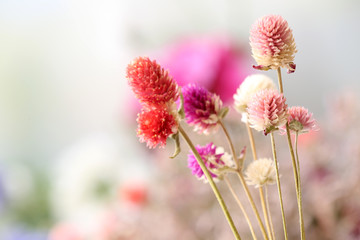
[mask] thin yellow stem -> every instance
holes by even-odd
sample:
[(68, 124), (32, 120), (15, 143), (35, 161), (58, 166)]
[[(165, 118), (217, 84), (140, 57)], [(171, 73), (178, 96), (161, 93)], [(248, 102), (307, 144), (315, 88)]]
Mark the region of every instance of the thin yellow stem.
[(201, 157), (195, 147), (186, 133), (182, 128), (183, 127), (179, 126), (179, 131), (182, 136), (192, 151), (194, 155), (206, 177), (220, 205), (227, 220), (234, 235), (236, 240), (241, 240), (241, 238), (235, 226), (230, 214), (224, 201), (219, 191), (210, 174)]
[[(268, 232), (269, 238), (272, 239), (272, 236), (270, 230), (269, 221), (269, 217), (267, 213), (267, 209), (264, 197), (263, 191), (263, 187), (260, 187), (259, 189), (259, 193), (262, 207), (263, 213), (264, 214), (265, 222)], [(246, 122), (246, 125), (250, 143), (253, 157), (254, 162), (256, 159), (257, 161), (257, 155), (256, 150), (255, 143), (253, 135), (252, 130), (250, 127), (248, 122)]]
[(247, 120), (246, 125), (248, 134), (250, 142), (253, 158), (253, 160), (257, 160), (258, 159), (257, 156), (256, 150), (255, 143), (252, 131), (252, 129), (251, 129), (249, 124)]
[(283, 93), (282, 77), (281, 74), (281, 69), (280, 66), (277, 70), (278, 79), (279, 89), (280, 93)]
[(273, 240), (272, 236), (271, 231), (270, 225), (268, 212), (264, 197), (263, 187), (260, 187), (259, 190), (260, 195), (261, 199), (261, 203), (264, 215), (265, 221), (266, 226), (268, 234), (270, 240)]
[(273, 224), (272, 219), (270, 208), (268, 197), (268, 190), (266, 185), (265, 187), (266, 203), (268, 211), (269, 219), (270, 217), (271, 232), (273, 239), (275, 239), (275, 235), (274, 228)]
[[(226, 127), (225, 126), (221, 120), (218, 121), (225, 134), (227, 140), (231, 150), (232, 155), (234, 159), (235, 164), (237, 164), (237, 157), (234, 146), (231, 139)], [(236, 167), (238, 170), (240, 166), (236, 166)]]
[(276, 154), (276, 150), (274, 136), (273, 132), (270, 133), (271, 139), (272, 149), (274, 161), (275, 163), (277, 186), (278, 187), (279, 199), (281, 209), (283, 225), (285, 239), (287, 240), (288, 238), (286, 223), (284, 210), (282, 197), (280, 181), (278, 163)]
[(269, 239), (266, 232), (265, 228), (261, 219), (259, 213), (257, 209), (254, 201), (252, 197), (248, 187), (243, 176), (241, 172), (237, 172), (237, 174), (244, 189), (248, 199), (251, 205), (257, 219), (262, 233), (264, 238), (264, 239), (268, 240)]
[(236, 194), (228, 178), (225, 175), (224, 179), (233, 196), (235, 200), (239, 206), (249, 226), (252, 236), (254, 240), (257, 240), (257, 238), (254, 231), (252, 224), (240, 200)]
[[(240, 168), (238, 168), (238, 170), (237, 174), (244, 189), (250, 203), (252, 207), (256, 217), (260, 226), (261, 231), (264, 237), (264, 239), (268, 240), (268, 237), (262, 221), (251, 194), (246, 183)], [(219, 120), (219, 123), (223, 130), (225, 134), (229, 145), (231, 149), (232, 155), (235, 162), (237, 158), (233, 144), (228, 132), (225, 126), (222, 122), (223, 121)]]
[(296, 132), (295, 141), (295, 149), (297, 166), (298, 184), (298, 192), (299, 210), (300, 221), (301, 233), (301, 240), (305, 240), (305, 235), (304, 222), (302, 208), (302, 200), (301, 187), (300, 170), (300, 166), (298, 154), (298, 132)]

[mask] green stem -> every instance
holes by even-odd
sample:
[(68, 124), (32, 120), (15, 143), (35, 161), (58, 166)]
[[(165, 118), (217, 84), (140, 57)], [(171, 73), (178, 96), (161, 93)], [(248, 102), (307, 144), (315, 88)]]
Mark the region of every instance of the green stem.
[[(303, 224), (302, 215), (301, 197), (300, 186), (299, 181), (300, 183), (300, 177), (298, 169), (296, 162), (293, 148), (290, 134), (289, 125), (290, 124), (286, 123), (286, 131), (288, 144), (291, 156), (293, 169), (295, 182), (295, 186), (297, 197), (298, 206), (299, 212), (299, 217), (301, 236), (301, 240), (305, 240), (305, 232)], [(280, 93), (283, 93), (283, 89), (281, 73), (281, 69), (279, 67), (277, 70), (279, 86)]]
[(274, 136), (273, 132), (270, 133), (271, 139), (272, 149), (274, 161), (275, 163), (276, 174), (277, 188), (278, 186), (279, 200), (281, 209), (283, 225), (285, 239), (287, 240), (288, 238), (287, 229), (286, 225), (284, 209), (283, 204), (281, 188), (280, 181), (278, 164), (276, 152), (276, 150)]
[(237, 240), (241, 240), (241, 238), (236, 228), (232, 219), (225, 203), (219, 191), (210, 174), (202, 159), (200, 155), (193, 144), (188, 136), (179, 124), (179, 131), (182, 136), (192, 151), (194, 155), (206, 177), (220, 205), (227, 220), (234, 235)]
[(301, 187), (300, 170), (300, 166), (298, 154), (298, 132), (296, 132), (295, 141), (295, 149), (297, 166), (298, 184), (298, 198), (300, 222), (301, 232), (301, 240), (305, 240), (305, 237), (304, 222), (302, 208), (302, 198)]

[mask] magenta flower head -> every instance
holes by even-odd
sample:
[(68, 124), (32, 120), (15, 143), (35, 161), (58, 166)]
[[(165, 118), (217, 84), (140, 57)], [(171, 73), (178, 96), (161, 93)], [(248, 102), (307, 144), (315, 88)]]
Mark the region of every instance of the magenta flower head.
[[(224, 152), (223, 148), (219, 147), (216, 147), (213, 143), (209, 143), (208, 145), (202, 146), (199, 145), (195, 147), (196, 149), (199, 153), (205, 165), (208, 169), (210, 173), (213, 178), (217, 178), (222, 177), (214, 173), (216, 170), (226, 165), (231, 165), (230, 161), (231, 161), (229, 156), (225, 153)], [(188, 166), (191, 170), (193, 175), (194, 175), (199, 179), (204, 180), (206, 183), (206, 177), (203, 172), (194, 155), (191, 151), (188, 157)]]
[(288, 69), (288, 73), (291, 73), (295, 71), (296, 66), (293, 62), (296, 51), (297, 53), (296, 46), (292, 32), (288, 25), (287, 21), (278, 15), (268, 15), (257, 20), (252, 26), (250, 32), (250, 43), (252, 50), (252, 55), (259, 66), (254, 66), (255, 69), (267, 70), (270, 69), (277, 69), (280, 67), (284, 67)]
[[(288, 116), (287, 120), (289, 125), (289, 129), (293, 132), (297, 132), (299, 134), (310, 132), (312, 130), (318, 130), (316, 122), (312, 117), (312, 113), (309, 113), (308, 109), (299, 106), (295, 106), (288, 109)], [(285, 133), (287, 129), (283, 126), (281, 129), (281, 133)]]
[(251, 71), (248, 67), (247, 63), (248, 61), (246, 51), (243, 51), (229, 39), (222, 37), (211, 36), (211, 37), (193, 37), (182, 39), (171, 46), (167, 51), (166, 57), (161, 65), (169, 70), (180, 86), (184, 86), (190, 83), (196, 83), (214, 93), (218, 94), (224, 103), (230, 102), (235, 88), (240, 85), (242, 81)]
[(222, 106), (222, 102), (218, 95), (211, 93), (206, 89), (201, 87), (194, 84), (189, 84), (182, 89), (184, 100), (184, 109), (186, 120), (188, 124), (195, 127), (194, 130), (200, 133), (208, 134), (211, 132), (216, 131), (218, 126), (218, 122), (221, 118), (220, 113)]
[(142, 104), (146, 107), (155, 107), (165, 105), (173, 102), (177, 100), (179, 96), (179, 89), (177, 84), (171, 76), (160, 65), (146, 57), (138, 57), (130, 63), (127, 67), (127, 76), (128, 82), (136, 96)]
[(155, 148), (158, 144), (162, 147), (166, 146), (166, 141), (169, 136), (176, 133), (178, 130), (178, 123), (177, 119), (164, 108), (154, 108), (152, 109), (146, 109), (141, 112), (138, 116), (137, 120), (138, 126), (137, 134), (141, 142), (146, 142), (149, 148)]
[(275, 90), (266, 90), (268, 89), (259, 91), (253, 95), (248, 105), (248, 120), (251, 127), (259, 131), (264, 131), (265, 135), (277, 129), (286, 123), (287, 119), (287, 109), (286, 98)]

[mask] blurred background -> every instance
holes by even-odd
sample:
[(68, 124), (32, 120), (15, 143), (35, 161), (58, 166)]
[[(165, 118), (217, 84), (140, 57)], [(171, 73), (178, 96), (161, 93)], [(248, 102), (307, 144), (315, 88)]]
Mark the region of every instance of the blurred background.
[[(140, 107), (132, 95), (125, 79), (125, 70), (128, 63), (137, 56), (156, 58), (161, 65), (167, 68), (179, 83), (197, 82), (220, 95), (227, 105), (232, 106), (232, 97), (242, 80), (254, 71), (251, 67), (254, 63), (248, 42), (250, 25), (259, 17), (269, 14), (280, 14), (287, 20), (293, 31), (298, 50), (295, 59), (297, 71), (290, 75), (284, 74), (284, 89), (289, 105), (302, 105), (312, 111), (319, 124), (320, 131), (306, 135), (300, 140), (300, 146), (306, 226), (309, 239), (360, 239), (360, 125), (359, 77), (360, 5), (359, 0), (329, 1), (315, 1), (255, 0), (251, 1), (219, 0), (178, 1), (174, 0), (119, 0), (51, 0), (0, 0), (0, 239), (108, 240), (113, 239), (232, 239), (231, 233), (208, 186), (196, 180), (186, 166), (187, 147), (183, 146), (183, 153), (175, 159), (169, 159), (173, 149), (172, 142), (164, 149), (150, 151), (136, 138), (136, 115)], [(292, 225), (290, 235), (296, 240), (298, 235), (295, 195), (291, 181), (284, 185), (287, 215)], [(240, 121), (240, 117), (232, 108), (226, 123), (239, 149), (248, 144), (245, 130)], [(239, 210), (220, 182), (236, 223), (245, 239), (249, 234)], [(279, 135), (279, 155), (283, 157), (282, 177), (292, 179), (286, 144)], [(271, 154), (269, 140), (257, 133), (260, 156), (266, 157)], [(224, 136), (205, 138), (193, 133), (192, 138), (201, 145), (211, 140), (221, 144)], [(274, 217), (278, 222), (276, 194), (274, 194)], [(276, 72), (263, 72), (276, 80)], [(277, 234), (281, 240), (281, 225), (279, 221)]]

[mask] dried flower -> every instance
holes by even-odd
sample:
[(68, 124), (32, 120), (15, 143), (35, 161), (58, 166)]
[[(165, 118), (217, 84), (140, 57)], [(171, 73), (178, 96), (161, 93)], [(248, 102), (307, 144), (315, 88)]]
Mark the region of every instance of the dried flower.
[[(287, 120), (289, 125), (289, 129), (300, 134), (302, 133), (306, 133), (312, 130), (316, 130), (317, 128), (316, 122), (312, 117), (312, 113), (308, 113), (308, 109), (299, 106), (295, 106), (288, 109), (288, 116)], [(286, 132), (286, 128), (284, 126), (280, 128), (282, 133)]]
[(256, 21), (251, 28), (250, 33), (250, 44), (252, 48), (252, 55), (259, 66), (255, 66), (254, 68), (263, 70), (276, 69), (280, 67), (284, 67), (288, 69), (288, 73), (294, 72), (296, 67), (294, 63), (294, 55), (297, 51), (292, 31), (289, 27), (287, 21), (278, 15), (269, 15), (261, 18)]
[(245, 113), (247, 108), (247, 106), (253, 94), (261, 90), (266, 89), (276, 89), (275, 85), (272, 79), (267, 76), (263, 74), (254, 74), (245, 78), (245, 79), (242, 84), (241, 84), (237, 90), (236, 94), (234, 96), (234, 105), (236, 110), (241, 113)]
[(287, 104), (285, 103), (286, 99), (283, 95), (274, 90), (261, 90), (254, 94), (252, 98), (248, 104), (248, 114), (250, 126), (255, 129), (259, 131), (264, 131), (265, 135), (285, 124), (287, 120)]
[(136, 96), (143, 105), (147, 107), (154, 107), (161, 106), (166, 104), (171, 103), (177, 100), (179, 96), (179, 91), (177, 83), (173, 79), (160, 65), (146, 57), (138, 57), (130, 63), (127, 67), (127, 77), (129, 84)]
[(141, 142), (146, 142), (149, 148), (155, 148), (159, 143), (161, 148), (166, 145), (166, 141), (169, 136), (176, 133), (178, 129), (178, 122), (175, 117), (171, 114), (164, 108), (156, 108), (152, 109), (146, 109), (141, 112), (138, 116), (137, 120), (138, 126), (137, 134)]
[[(202, 159), (205, 165), (208, 169), (210, 173), (213, 178), (218, 178), (219, 176), (213, 172), (220, 168), (228, 164), (230, 164), (229, 161), (228, 154), (225, 153), (223, 148), (219, 147), (216, 147), (212, 142), (204, 146), (199, 145), (195, 147)], [(194, 155), (191, 151), (188, 157), (188, 166), (191, 170), (193, 175), (197, 176), (198, 178), (202, 180), (207, 181), (206, 177), (203, 172)]]
[(257, 188), (264, 185), (270, 184), (274, 184), (276, 181), (276, 171), (274, 163), (271, 159), (263, 158), (261, 158), (250, 163), (245, 173), (246, 177), (245, 177), (248, 184), (251, 185), (255, 185)]
[(189, 84), (183, 88), (184, 104), (184, 109), (186, 118), (186, 122), (190, 125), (195, 127), (195, 131), (206, 134), (217, 130), (218, 122), (220, 118), (220, 111), (222, 106), (222, 102), (218, 95), (211, 93), (207, 90), (194, 84)]

